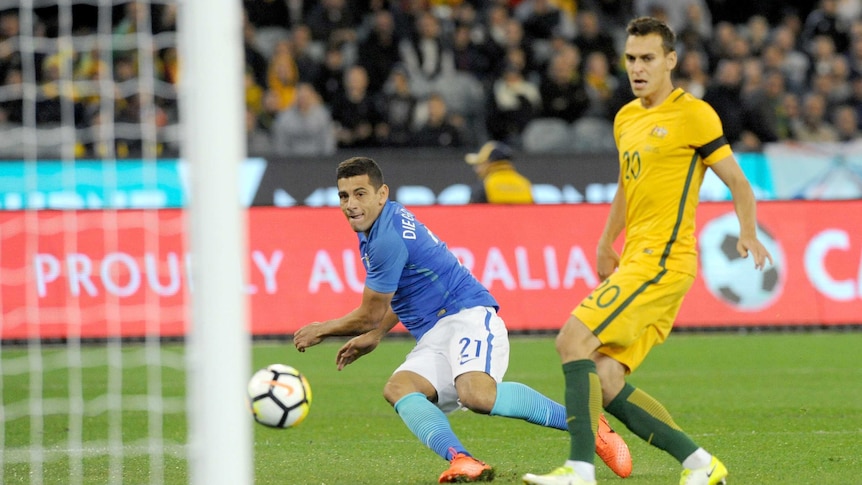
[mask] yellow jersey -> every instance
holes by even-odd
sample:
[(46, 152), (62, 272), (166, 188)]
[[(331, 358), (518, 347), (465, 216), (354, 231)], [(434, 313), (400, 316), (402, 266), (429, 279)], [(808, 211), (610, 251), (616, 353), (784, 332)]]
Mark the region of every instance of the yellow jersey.
[(491, 163), (483, 182), (484, 193), (477, 196), (479, 201), (495, 204), (533, 204), (532, 183), (517, 171), (509, 161), (496, 161)]
[(619, 152), (621, 190), (625, 190), (626, 208), (625, 241), (621, 265), (634, 261), (657, 265), (669, 269), (695, 275), (697, 271), (697, 257), (695, 235), (695, 214), (699, 199), (699, 192), (707, 166), (733, 154), (724, 134), (720, 120), (712, 106), (677, 87), (660, 105), (647, 109), (642, 106), (640, 99), (633, 100), (620, 109), (614, 120), (614, 136)]

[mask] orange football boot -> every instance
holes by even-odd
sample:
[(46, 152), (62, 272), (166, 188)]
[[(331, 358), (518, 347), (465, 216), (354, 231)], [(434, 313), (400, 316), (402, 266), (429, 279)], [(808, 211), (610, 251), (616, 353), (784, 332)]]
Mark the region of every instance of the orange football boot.
[(625, 478), (631, 474), (632, 470), (632, 458), (628, 447), (623, 438), (612, 429), (602, 413), (600, 417), (596, 442), (596, 453), (612, 471), (620, 477)]
[(492, 467), (468, 455), (459, 453), (454, 456), (450, 462), (450, 467), (439, 476), (439, 483), (454, 483), (485, 482), (492, 481), (494, 477), (494, 471)]

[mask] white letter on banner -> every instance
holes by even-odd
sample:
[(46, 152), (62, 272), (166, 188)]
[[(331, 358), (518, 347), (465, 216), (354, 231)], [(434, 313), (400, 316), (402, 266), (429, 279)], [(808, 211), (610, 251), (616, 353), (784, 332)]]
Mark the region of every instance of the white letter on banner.
[(353, 250), (345, 249), (342, 254), (342, 258), (345, 272), (345, 279), (350, 289), (357, 293), (362, 293), (364, 286), (364, 280), (360, 279), (356, 270), (357, 264), (355, 258), (355, 253)]
[(543, 250), (547, 277), (548, 287), (551, 289), (558, 289), (560, 284), (558, 265), (556, 252), (553, 246), (547, 246)]
[[(126, 297), (132, 295), (137, 292), (140, 287), (141, 279), (141, 272), (134, 258), (130, 254), (119, 252), (114, 252), (106, 255), (100, 266), (100, 274), (106, 291), (121, 297)], [(124, 287), (113, 280), (112, 276), (111, 265), (118, 264), (126, 267), (130, 279)], [(114, 272), (113, 274), (123, 274), (120, 272)]]
[(596, 273), (587, 260), (580, 246), (573, 246), (570, 251), (565, 273), (563, 285), (567, 289), (573, 287), (577, 279), (583, 279), (589, 288), (594, 288), (598, 283), (598, 279)]
[(516, 284), (513, 276), (499, 248), (495, 247), (490, 247), (487, 257), (482, 281), (486, 288), (491, 289), (493, 285), (493, 280), (500, 280), (505, 288), (511, 290), (516, 289)]
[(829, 229), (815, 235), (809, 243), (805, 251), (804, 262), (807, 278), (818, 291), (832, 299), (840, 301), (850, 301), (856, 297), (856, 289), (852, 280), (846, 280), (836, 281), (826, 270), (824, 262), (827, 255), (832, 249), (843, 250), (849, 249), (849, 237), (845, 230)]
[(283, 252), (280, 250), (273, 251), (271, 260), (268, 262), (263, 252), (257, 250), (252, 252), (252, 259), (260, 271), (264, 278), (264, 283), (266, 294), (274, 294), (278, 291), (275, 275), (283, 259)]
[(168, 285), (161, 285), (160, 278), (160, 264), (156, 257), (150, 253), (145, 254), (145, 264), (148, 283), (155, 293), (161, 296), (171, 296), (177, 294), (181, 286), (181, 278), (179, 264), (179, 259), (176, 253), (170, 251), (166, 256), (166, 269), (168, 273)]
[(36, 254), (33, 262), (37, 287), (37, 293), (40, 298), (47, 296), (47, 284), (56, 280), (60, 274), (60, 264), (58, 259), (54, 255), (42, 253)]
[(545, 286), (544, 280), (531, 278), (528, 253), (527, 249), (519, 246), (515, 248), (516, 265), (518, 270), (519, 282), (521, 289), (526, 290), (536, 290), (543, 289)]
[(86, 255), (78, 253), (70, 253), (66, 258), (68, 277), (68, 281), (71, 294), (76, 297), (80, 295), (80, 287), (83, 286), (88, 295), (93, 296), (98, 295), (98, 290), (91, 280), (90, 277), (92, 273), (92, 260)]
[(328, 283), (334, 292), (339, 293), (344, 292), (344, 286), (336, 271), (328, 252), (324, 250), (318, 250), (315, 256), (311, 272), (311, 276), (308, 287), (310, 293), (318, 293), (320, 286), (324, 283)]

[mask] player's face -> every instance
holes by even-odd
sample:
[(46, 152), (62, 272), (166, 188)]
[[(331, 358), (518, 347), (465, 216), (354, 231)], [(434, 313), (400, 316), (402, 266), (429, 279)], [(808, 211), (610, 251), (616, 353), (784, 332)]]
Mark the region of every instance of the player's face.
[(340, 206), (352, 228), (356, 232), (368, 232), (380, 214), (388, 198), (388, 188), (385, 184), (376, 190), (370, 182), (367, 174), (353, 177), (338, 179), (337, 183)]
[(665, 52), (662, 46), (662, 37), (656, 33), (643, 36), (629, 36), (626, 41), (625, 50), (625, 64), (632, 91), (648, 107), (661, 102), (673, 89), (671, 81), (671, 71), (676, 66), (677, 57), (675, 52)]

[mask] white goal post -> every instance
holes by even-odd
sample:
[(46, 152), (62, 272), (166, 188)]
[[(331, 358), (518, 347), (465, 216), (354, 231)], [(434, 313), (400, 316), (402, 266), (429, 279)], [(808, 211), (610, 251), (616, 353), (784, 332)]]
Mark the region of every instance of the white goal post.
[(140, 483), (155, 484), (250, 485), (254, 482), (252, 436), (254, 423), (246, 401), (246, 386), (251, 373), (251, 341), (245, 285), (248, 279), (246, 209), (241, 205), (238, 180), (245, 153), (242, 4), (239, 0), (0, 0), (0, 483), (37, 485), (61, 483), (70, 485)]
[[(239, 164), (245, 153), (244, 121), (242, 17), (241, 6), (237, 0), (186, 0), (181, 11), (180, 36), (183, 72), (180, 98), (184, 112), (185, 156), (192, 168), (190, 212), (192, 248), (194, 263), (193, 325), (188, 338), (189, 368), (190, 468), (192, 483), (202, 485), (251, 483), (251, 429), (243, 392), (249, 376), (249, 341), (245, 304), (241, 292), (246, 276), (244, 260), (247, 229), (240, 212), (238, 188)], [(221, 381), (214, 387), (208, 376), (215, 375)]]

